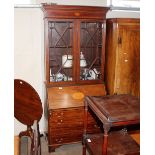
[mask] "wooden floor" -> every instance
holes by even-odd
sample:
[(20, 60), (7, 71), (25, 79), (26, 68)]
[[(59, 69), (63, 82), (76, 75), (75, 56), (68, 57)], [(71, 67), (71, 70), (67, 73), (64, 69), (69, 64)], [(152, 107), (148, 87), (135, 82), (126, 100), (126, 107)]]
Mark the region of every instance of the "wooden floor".
[(130, 134), (135, 141), (140, 145), (140, 131), (138, 130), (139, 131), (131, 132)]
[(19, 137), (18, 136), (14, 136), (14, 155), (19, 155)]

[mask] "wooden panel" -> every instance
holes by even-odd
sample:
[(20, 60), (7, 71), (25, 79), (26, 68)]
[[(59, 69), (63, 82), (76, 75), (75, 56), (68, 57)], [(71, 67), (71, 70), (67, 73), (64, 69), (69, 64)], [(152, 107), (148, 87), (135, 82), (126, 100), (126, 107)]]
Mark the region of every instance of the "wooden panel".
[(79, 107), (84, 106), (83, 102), (84, 96), (90, 95), (91, 96), (101, 96), (106, 94), (105, 87), (103, 84), (99, 84), (95, 85), (88, 85), (74, 86), (58, 87), (54, 87), (48, 88), (48, 103), (49, 109), (67, 108), (75, 107)]
[(121, 94), (126, 93), (138, 96), (140, 96), (140, 20), (138, 19), (108, 19), (107, 22), (107, 39), (106, 44), (107, 42), (106, 51), (106, 75), (105, 73), (106, 84), (107, 90), (109, 94), (115, 94), (113, 93)]
[(139, 96), (139, 94), (136, 89), (138, 89), (140, 85), (139, 86), (140, 78), (140, 39), (139, 41), (140, 35), (139, 26), (120, 26), (119, 31), (120, 38), (122, 38), (121, 40), (121, 44), (119, 44), (118, 57), (118, 62), (116, 66), (116, 78), (117, 76), (116, 85), (116, 92), (120, 94), (123, 93), (127, 93), (131, 94), (134, 93)]
[(106, 87), (107, 91), (109, 94), (113, 94), (114, 93), (115, 81), (115, 74), (116, 68), (115, 70), (116, 62), (116, 57), (117, 43), (117, 39), (115, 39), (118, 35), (117, 30), (117, 26), (116, 24), (111, 22), (112, 21), (108, 21), (107, 24), (107, 32), (106, 43), (106, 47), (105, 64), (105, 73)]
[(66, 19), (71, 18), (87, 18), (104, 19), (106, 13), (109, 8), (107, 7), (93, 7), (81, 6), (59, 5), (48, 5), (44, 4), (42, 8), (42, 9), (44, 12), (44, 17), (47, 18), (68, 18)]

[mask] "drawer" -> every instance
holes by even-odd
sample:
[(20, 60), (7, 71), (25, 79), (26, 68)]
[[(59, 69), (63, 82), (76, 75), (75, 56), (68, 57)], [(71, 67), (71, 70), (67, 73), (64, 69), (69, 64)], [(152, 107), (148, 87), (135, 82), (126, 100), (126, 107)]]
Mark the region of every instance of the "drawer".
[(82, 110), (78, 108), (74, 109), (60, 110), (50, 110), (49, 115), (48, 123), (50, 127), (55, 128), (63, 128), (70, 127), (83, 126), (83, 122), (84, 112), (82, 108)]
[(71, 127), (65, 128), (50, 128), (49, 126), (49, 131), (47, 132), (51, 135), (50, 136), (54, 137), (53, 136), (55, 137), (56, 136), (69, 135), (70, 137), (70, 134), (76, 134), (74, 135), (79, 134), (83, 134), (83, 127), (78, 126), (74, 127), (70, 128)]
[(83, 108), (71, 108), (69, 109), (65, 109), (67, 110), (61, 109), (63, 110), (50, 110), (49, 113), (49, 119), (56, 118), (54, 119), (59, 118), (57, 119), (62, 118), (63, 118), (67, 120), (76, 119), (77, 120), (81, 119), (79, 120), (83, 120), (84, 115), (84, 111)]
[(49, 144), (49, 145), (58, 144), (72, 143), (75, 142), (82, 141), (82, 135), (81, 135), (77, 137), (69, 137), (65, 136), (67, 137), (55, 138), (55, 137), (51, 139), (51, 140)]
[(72, 131), (68, 129), (69, 130), (65, 130), (59, 129), (61, 130), (56, 130), (50, 129), (48, 136), (50, 145), (55, 144), (61, 144), (65, 143), (74, 142), (81, 141), (82, 139), (83, 132), (82, 129), (78, 128), (73, 130)]
[(58, 120), (54, 120), (49, 123), (49, 127), (54, 129), (57, 128), (55, 129), (64, 128), (75, 128), (75, 127), (79, 126), (83, 128), (84, 124), (84, 122), (80, 121), (69, 120), (59, 119)]

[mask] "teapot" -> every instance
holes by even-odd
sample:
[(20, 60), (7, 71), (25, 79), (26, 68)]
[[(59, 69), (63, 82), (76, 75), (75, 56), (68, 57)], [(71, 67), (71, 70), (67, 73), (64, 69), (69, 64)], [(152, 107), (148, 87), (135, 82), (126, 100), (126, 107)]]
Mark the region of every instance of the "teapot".
[(87, 65), (86, 61), (82, 52), (80, 52), (80, 67), (86, 67)]
[(89, 74), (92, 78), (93, 79), (97, 79), (99, 74), (99, 73), (95, 67), (94, 69), (90, 70), (92, 69), (89, 70)]
[(58, 73), (56, 75), (56, 81), (62, 81), (64, 77), (64, 74)]
[(90, 68), (89, 72), (89, 76), (90, 75), (92, 79), (96, 79), (96, 75), (93, 69), (92, 71)]

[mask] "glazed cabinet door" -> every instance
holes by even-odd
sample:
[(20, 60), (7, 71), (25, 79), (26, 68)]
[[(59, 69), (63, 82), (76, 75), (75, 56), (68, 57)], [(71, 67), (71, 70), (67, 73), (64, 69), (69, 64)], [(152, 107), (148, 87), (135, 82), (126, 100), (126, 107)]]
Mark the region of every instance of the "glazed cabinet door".
[(53, 84), (58, 84), (56, 83), (62, 84), (65, 82), (73, 83), (75, 81), (74, 66), (75, 65), (74, 60), (75, 55), (74, 54), (74, 21), (68, 20), (51, 20), (53, 21), (48, 21), (48, 46), (46, 59), (47, 63), (46, 69), (47, 73), (47, 79), (49, 79), (48, 81)]
[(139, 25), (129, 25), (123, 26), (122, 24), (119, 28), (119, 38), (117, 54), (116, 74), (116, 87), (115, 92), (119, 94), (124, 93), (126, 93), (138, 96), (140, 95), (140, 29)]
[(91, 84), (96, 83), (103, 83), (104, 76), (105, 42), (105, 34), (106, 26), (105, 21), (101, 20), (96, 21), (86, 20), (80, 20), (77, 19), (73, 20), (54, 20), (48, 21), (48, 33), (47, 37), (48, 43), (48, 47), (46, 55), (46, 59), (47, 63), (46, 70), (47, 78), (50, 84), (59, 85), (67, 84), (84, 83), (84, 84), (91, 83)]
[(105, 49), (104, 51), (105, 45), (105, 22), (101, 21), (80, 21), (79, 25), (80, 29), (78, 46), (78, 52), (79, 59), (77, 63), (79, 64), (77, 64), (79, 67), (78, 74), (79, 80), (78, 78), (79, 83), (87, 83), (92, 82), (90, 83), (96, 82), (94, 83), (99, 83), (103, 81), (104, 69), (104, 55)]

